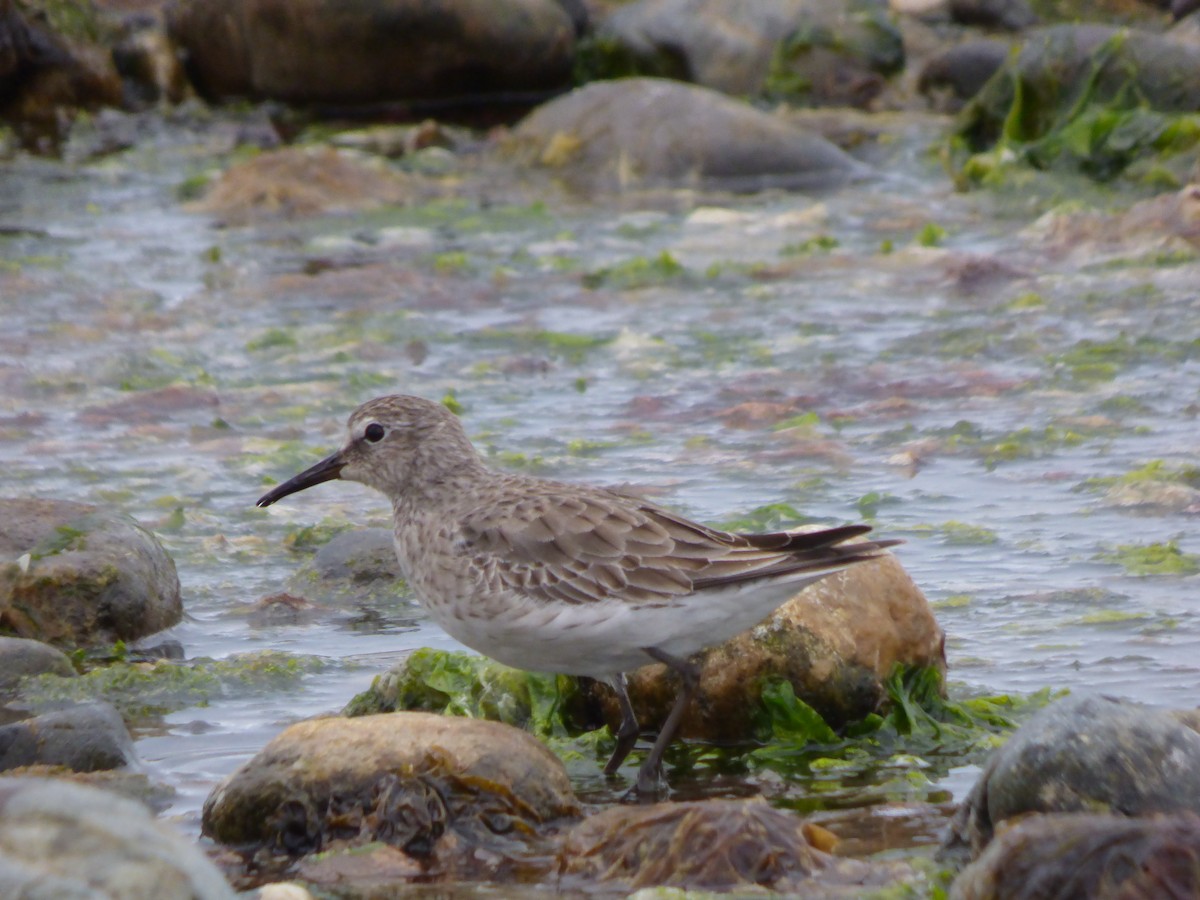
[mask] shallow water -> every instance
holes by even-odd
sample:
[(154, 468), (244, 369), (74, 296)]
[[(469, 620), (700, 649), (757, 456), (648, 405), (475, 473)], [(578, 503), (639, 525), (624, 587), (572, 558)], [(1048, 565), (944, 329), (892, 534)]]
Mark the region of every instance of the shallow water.
[[(498, 464), (569, 480), (648, 484), (660, 500), (704, 521), (729, 522), (782, 502), (823, 523), (870, 519), (882, 534), (906, 539), (897, 555), (939, 611), (955, 691), (997, 693), (1068, 687), (1170, 706), (1192, 706), (1200, 668), (1200, 620), (1195, 611), (1196, 576), (1137, 576), (1097, 557), (1118, 545), (1172, 541), (1196, 554), (1195, 508), (1121, 510), (1089, 479), (1116, 478), (1155, 460), (1194, 465), (1200, 392), (1200, 263), (1146, 252), (1156, 235), (1124, 235), (1116, 247), (1041, 238), (1025, 230), (1046, 207), (1037, 198), (954, 193), (923, 148), (936, 139), (938, 122), (905, 134), (881, 180), (833, 194), (700, 197), (686, 192), (592, 203), (505, 184), (421, 207), (223, 229), (179, 204), (176, 186), (214, 161), (212, 148), (183, 134), (87, 165), (19, 159), (0, 169), (0, 456), (8, 495), (71, 498), (117, 508), (157, 531), (177, 562), (188, 618), (169, 633), (194, 657), (272, 648), (328, 660), (291, 690), (234, 695), (172, 714), (137, 742), (148, 771), (179, 790), (170, 812), (195, 832), (206, 793), (287, 723), (341, 706), (411, 648), (455, 645), (427, 621), (408, 629), (393, 609), (371, 624), (345, 609), (300, 625), (261, 625), (247, 613), (258, 598), (278, 592), (303, 560), (283, 543), (298, 527), (324, 522), (386, 525), (383, 501), (357, 485), (326, 485), (261, 512), (252, 506), (268, 482), (294, 474), (337, 446), (346, 414), (369, 396), (398, 391), (458, 398), (469, 431)], [(975, 776), (968, 766), (945, 777), (938, 790), (960, 798)], [(917, 239), (929, 222), (947, 232), (935, 247)], [(1095, 342), (1116, 342), (1096, 369)]]

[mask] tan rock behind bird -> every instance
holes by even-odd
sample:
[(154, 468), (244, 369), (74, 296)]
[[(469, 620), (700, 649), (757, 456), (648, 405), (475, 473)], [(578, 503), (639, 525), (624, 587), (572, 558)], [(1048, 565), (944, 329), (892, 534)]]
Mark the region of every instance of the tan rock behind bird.
[(696, 688), (697, 671), (687, 658), (758, 623), (801, 588), (851, 564), (876, 557), (898, 541), (848, 541), (872, 530), (863, 524), (817, 531), (731, 534), (696, 523), (640, 498), (611, 489), (563, 483), (488, 469), (470, 442), (457, 417), (442, 405), (415, 396), (395, 395), (370, 400), (350, 414), (346, 444), (337, 452), (265, 494), (256, 504), (265, 508), (285, 496), (332, 479), (359, 481), (384, 493), (392, 501), (397, 557), (415, 596), (449, 635), (476, 651), (516, 668), (589, 676), (606, 681), (615, 691), (623, 714), (617, 744), (604, 772), (614, 774), (635, 745), (639, 730), (627, 693), (624, 673), (652, 661), (663, 662), (681, 676), (683, 687), (638, 775), (637, 793), (648, 796), (659, 790), (662, 757)]

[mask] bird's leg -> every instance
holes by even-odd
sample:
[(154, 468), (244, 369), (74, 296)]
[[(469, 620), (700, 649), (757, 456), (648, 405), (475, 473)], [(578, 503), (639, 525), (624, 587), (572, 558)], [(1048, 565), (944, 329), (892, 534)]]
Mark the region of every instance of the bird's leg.
[(676, 700), (650, 752), (639, 770), (637, 782), (637, 793), (643, 797), (652, 796), (658, 792), (662, 778), (661, 765), (664, 752), (674, 737), (689, 704), (694, 697), (699, 686), (700, 672), (698, 666), (688, 660), (678, 658), (652, 647), (643, 649), (651, 658), (666, 665), (680, 676), (682, 685)]
[(605, 775), (615, 774), (634, 747), (640, 730), (630, 699), (628, 695), (626, 677), (622, 672), (608, 680), (608, 684), (613, 688), (618, 700), (622, 717), (616, 737), (616, 746), (604, 770)]

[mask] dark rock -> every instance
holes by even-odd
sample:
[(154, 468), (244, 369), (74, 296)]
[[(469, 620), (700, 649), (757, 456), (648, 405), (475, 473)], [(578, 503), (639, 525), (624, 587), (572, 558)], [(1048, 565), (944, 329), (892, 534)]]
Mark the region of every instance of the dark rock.
[(605, 887), (634, 892), (644, 887), (667, 886), (705, 891), (782, 891), (804, 896), (837, 897), (862, 897), (863, 888), (893, 885), (914, 874), (901, 863), (872, 863), (836, 857), (810, 846), (807, 823), (792, 813), (772, 808), (760, 798), (752, 800), (715, 800), (612, 807), (586, 819), (566, 834), (560, 854), (560, 888), (589, 888), (601, 881)]
[[(44, 135), (47, 149), (53, 149), (61, 138), (57, 120), (61, 109), (93, 108), (119, 104), (123, 98), (120, 78), (107, 50), (83, 35), (71, 36), (59, 33), (43, 22), (33, 23), (24, 17), (19, 6), (12, 0), (0, 0), (0, 118), (19, 123), (28, 135), (27, 142), (35, 147), (39, 135)], [(94, 10), (86, 10), (81, 17), (94, 16)]]
[(569, 82), (576, 25), (555, 0), (498, 0), (484, 5), (470, 0), (383, 0), (349, 5), (338, 0), (175, 0), (168, 14), (169, 32), (186, 53), (186, 67), (198, 91), (209, 100), (242, 97), (325, 104), (370, 104), (471, 98), (558, 90)]
[(132, 739), (119, 713), (108, 703), (94, 703), (49, 713), (0, 727), (0, 771), (34, 765), (61, 766), (76, 772), (88, 772), (121, 768), (136, 762)]
[(745, 104), (709, 90), (662, 79), (633, 78), (591, 84), (542, 106), (518, 125), (506, 149), (526, 164), (549, 168), (574, 186), (587, 190), (610, 190), (672, 185), (750, 191), (773, 187), (801, 189), (835, 187), (871, 171), (825, 139)]
[(329, 718), (302, 722), (287, 729), (213, 791), (204, 805), (203, 832), (222, 843), (261, 845), (275, 852), (299, 857), (330, 846), (362, 846), (379, 841), (403, 852), (417, 868), (460, 871), (523, 853), (528, 842), (536, 842), (543, 825), (580, 812), (561, 762), (533, 736), (499, 723), (418, 713), (396, 713), (347, 719)]
[(0, 637), (0, 696), (12, 692), (23, 677), (48, 673), (66, 677), (74, 676), (76, 672), (69, 659), (59, 650), (39, 641), (19, 638)]
[(1037, 16), (1026, 0), (950, 0), (949, 8), (952, 18), (960, 24), (1012, 31), (1021, 31), (1034, 25), (1037, 21)]
[(926, 95), (945, 89), (958, 103), (955, 108), (961, 108), (961, 103), (973, 98), (1004, 64), (1009, 55), (1011, 47), (1007, 41), (996, 39), (972, 40), (949, 48), (931, 57), (925, 64), (919, 76), (918, 89)]
[(993, 756), (954, 819), (942, 853), (954, 857), (977, 857), (992, 839), (1001, 822), (1031, 813), (1082, 812), (1143, 816), (1187, 811), (1200, 814), (1200, 736), (1166, 711), (1103, 697), (1070, 697), (1054, 703), (1034, 716)]
[(166, 825), (155, 821), (144, 805), (105, 790), (51, 778), (0, 778), (0, 896), (30, 898), (118, 898), (147, 897), (201, 900), (232, 900), (236, 895), (201, 850)]
[(950, 890), (950, 900), (1024, 900), (1031, 897), (1082, 898), (1122, 898), (1126, 900), (1156, 900), (1160, 898), (1187, 898), (1200, 896), (1200, 817), (1189, 813), (1141, 819), (1093, 814), (1034, 815), (1023, 819), (996, 837), (983, 854), (957, 877)]
[(0, 558), (8, 560), (0, 565), (0, 632), (66, 646), (87, 645), (135, 640), (176, 624), (182, 617), (179, 580), (173, 562), (154, 536), (128, 517), (109, 513), (91, 505), (67, 501), (24, 499), (0, 499)]
[(584, 51), (583, 67), (599, 78), (635, 74), (675, 78), (739, 96), (767, 94), (814, 105), (865, 105), (879, 93), (885, 78), (903, 68), (904, 47), (885, 5), (868, 0), (831, 3), (814, 0), (780, 0), (766, 4), (757, 0), (641, 0), (618, 9), (597, 30), (596, 37)]

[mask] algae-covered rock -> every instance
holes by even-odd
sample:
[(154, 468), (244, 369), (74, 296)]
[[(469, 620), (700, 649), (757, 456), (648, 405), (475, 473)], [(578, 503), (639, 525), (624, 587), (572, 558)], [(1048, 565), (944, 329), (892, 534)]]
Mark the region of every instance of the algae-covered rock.
[(0, 778), (0, 896), (31, 898), (159, 898), (163, 900), (233, 900), (235, 893), (202, 851), (164, 823), (157, 822), (142, 804), (108, 791), (56, 779), (40, 778)]
[(506, 146), (509, 153), (523, 163), (549, 169), (571, 185), (587, 190), (610, 190), (668, 186), (691, 186), (750, 191), (769, 187), (802, 188), (834, 187), (868, 174), (870, 170), (824, 138), (753, 107), (707, 89), (661, 79), (633, 78), (590, 84), (542, 106), (520, 123)]
[(953, 820), (943, 852), (950, 856), (979, 856), (1003, 822), (1031, 813), (1083, 812), (1146, 816), (1162, 813), (1192, 812), (1200, 815), (1200, 735), (1166, 711), (1103, 697), (1074, 696), (1059, 701), (1032, 717), (992, 758)]
[(1133, 819), (1121, 816), (1081, 813), (1027, 816), (999, 835), (976, 861), (962, 871), (951, 886), (950, 900), (1024, 900), (1031, 897), (1143, 898), (1179, 898), (1200, 896), (1200, 817), (1192, 813)]
[(711, 891), (783, 891), (805, 896), (838, 897), (861, 897), (864, 888), (896, 884), (912, 874), (902, 863), (873, 863), (836, 857), (809, 845), (809, 826), (795, 814), (770, 807), (762, 798), (750, 800), (713, 800), (609, 808), (584, 820), (566, 834), (560, 853), (561, 888), (600, 884), (625, 891), (661, 886)]
[[(897, 666), (945, 670), (943, 635), (925, 598), (894, 556), (857, 564), (805, 588), (761, 625), (699, 655), (701, 674), (700, 689), (681, 726), (681, 735), (714, 740), (743, 740), (753, 733), (763, 684), (778, 678), (791, 683), (796, 694), (834, 728), (876, 712), (887, 697), (886, 681)], [(630, 696), (643, 728), (657, 728), (666, 718), (679, 684), (657, 663), (628, 675)], [(607, 721), (614, 729), (620, 720), (618, 705), (606, 687), (596, 686), (594, 695), (602, 703)]]
[(581, 67), (589, 77), (616, 77), (634, 74), (676, 78), (736, 96), (770, 95), (812, 105), (863, 106), (878, 94), (886, 77), (903, 67), (904, 47), (885, 4), (868, 1), (817, 2), (813, 0), (780, 0), (768, 4), (757, 0), (642, 0), (617, 9), (581, 48)]
[(398, 713), (349, 719), (331, 718), (303, 722), (289, 727), (211, 793), (204, 806), (203, 832), (223, 843), (258, 846), (294, 856), (320, 851), (331, 844), (363, 846), (379, 840), (403, 852), (422, 867), (461, 870), (478, 854), (479, 865), (486, 865), (490, 854), (506, 857), (523, 853), (547, 823), (578, 814), (579, 809), (561, 762), (532, 736), (499, 723), (418, 713)]
[(180, 587), (174, 563), (154, 536), (127, 516), (110, 513), (95, 506), (69, 501), (0, 498), (0, 595), (0, 633), (35, 639), (61, 646), (92, 645), (134, 640), (174, 625), (182, 618)]
[[(1192, 114), (1200, 112), (1200, 47), (1159, 34), (1101, 25), (1059, 25), (1031, 32), (1019, 52), (1013, 54), (962, 112), (956, 126), (959, 144), (975, 157), (960, 156), (960, 170), (967, 180), (985, 180), (1007, 157), (1015, 157), (1038, 169), (1065, 165), (1101, 180), (1112, 178), (1145, 157), (1171, 158), (1200, 144), (1200, 121)], [(997, 156), (980, 155), (995, 148), (1005, 151)]]

